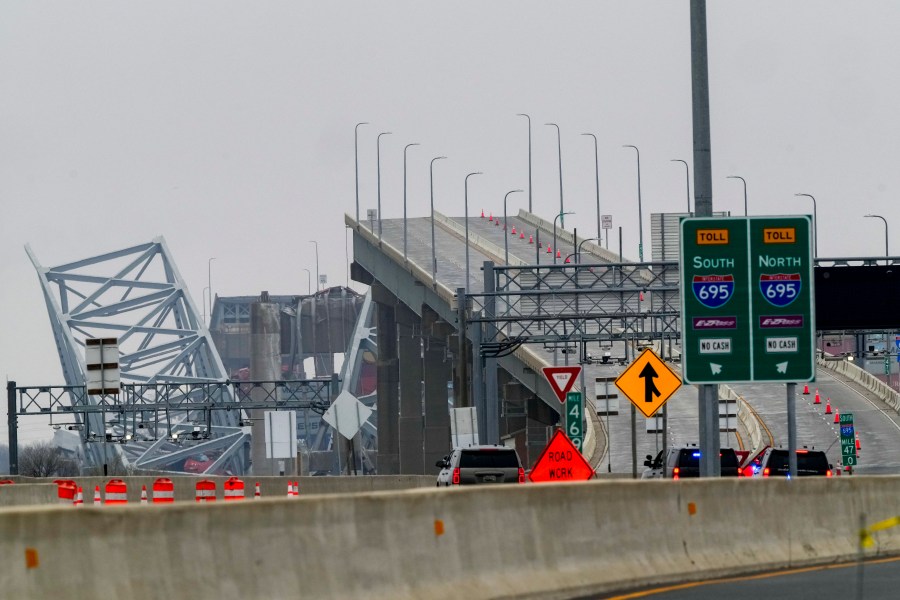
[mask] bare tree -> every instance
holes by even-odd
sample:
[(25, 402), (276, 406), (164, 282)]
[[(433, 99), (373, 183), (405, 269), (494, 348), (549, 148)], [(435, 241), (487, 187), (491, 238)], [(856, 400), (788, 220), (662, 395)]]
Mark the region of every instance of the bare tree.
[(39, 477), (70, 477), (78, 474), (78, 466), (74, 461), (64, 456), (59, 448), (48, 441), (34, 443), (24, 447), (19, 453), (19, 473), (24, 476)]

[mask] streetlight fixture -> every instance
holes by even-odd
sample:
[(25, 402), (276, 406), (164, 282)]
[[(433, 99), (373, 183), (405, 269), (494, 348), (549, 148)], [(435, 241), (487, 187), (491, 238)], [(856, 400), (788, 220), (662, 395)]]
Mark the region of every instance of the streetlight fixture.
[(732, 175), (730, 176), (726, 176), (726, 178), (739, 179), (743, 182), (744, 198), (744, 207), (745, 217), (748, 216), (747, 190), (747, 186), (746, 181), (743, 177), (739, 176)]
[(444, 156), (440, 156), (432, 159), (430, 163), (430, 192), (431, 214), (431, 234), (432, 256), (432, 283), (433, 287), (436, 287), (436, 260), (435, 237), (434, 212), (434, 201), (433, 178), (433, 169), (435, 161), (448, 158)]
[(302, 268), (302, 270), (306, 271), (308, 276), (308, 291), (307, 295), (311, 295), (311, 272), (310, 270), (306, 268)]
[(595, 241), (602, 242), (602, 237), (599, 236), (595, 238), (588, 238), (583, 240), (578, 244), (577, 251), (575, 254), (576, 258), (576, 263), (581, 263), (581, 259), (582, 249), (583, 244), (590, 241)]
[(553, 257), (553, 263), (556, 264), (556, 252), (558, 251), (557, 247), (557, 227), (556, 225), (557, 219), (560, 219), (561, 224), (562, 222), (561, 216), (562, 218), (564, 214), (576, 214), (572, 211), (568, 212), (562, 212), (555, 216), (553, 223), (553, 250), (554, 248)]
[(403, 180), (404, 184), (403, 193), (403, 239), (404, 259), (407, 260), (407, 152), (410, 147), (421, 145), (418, 143), (409, 143), (404, 147), (403, 160)]
[(355, 168), (356, 190), (356, 220), (359, 224), (360, 213), (359, 215), (359, 181), (358, 158), (358, 130), (359, 126), (368, 124), (368, 122), (361, 122), (356, 124), (355, 129), (354, 141), (355, 159)]
[[(557, 131), (558, 147), (559, 173), (560, 195), (560, 209), (559, 214), (561, 215), (570, 213), (564, 213), (563, 192), (562, 165), (561, 156), (561, 135), (559, 126), (555, 123), (546, 123), (547, 126), (555, 126)], [(564, 219), (562, 219), (559, 224), (564, 228)]]
[(685, 165), (686, 173), (686, 187), (687, 209), (687, 213), (691, 215), (690, 200), (690, 178), (689, 165), (685, 160), (681, 159), (671, 159), (670, 162), (679, 162)]
[(640, 162), (640, 158), (639, 149), (633, 145), (623, 145), (623, 147), (627, 147), (635, 149), (637, 157), (637, 173), (638, 195), (639, 228), (639, 262), (643, 262), (643, 235), (642, 212), (641, 189)]
[(381, 199), (381, 188), (380, 165), (380, 140), (382, 136), (391, 134), (391, 132), (382, 132), (378, 134), (376, 141), (377, 151), (376, 159), (377, 163), (377, 199), (378, 221), (378, 234), (379, 242), (381, 242), (382, 234), (382, 222)]
[(504, 209), (503, 216), (504, 214), (504, 246), (505, 256), (504, 261), (507, 266), (509, 264), (508, 259), (508, 240), (509, 236), (507, 222), (507, 200), (509, 195), (513, 193), (524, 192), (520, 189), (512, 190), (506, 193), (504, 197), (504, 201), (503, 205)]
[(529, 115), (524, 113), (518, 113), (517, 116), (524, 116), (528, 121), (528, 157), (529, 189), (529, 213), (533, 212), (532, 208), (532, 153), (531, 130), (531, 119)]
[(484, 174), (481, 172), (473, 172), (466, 175), (464, 182), (464, 208), (465, 230), (465, 283), (464, 287), (468, 290), (470, 269), (469, 262), (469, 228), (468, 205), (468, 180), (471, 176)]
[(890, 256), (889, 252), (889, 248), (888, 225), (886, 218), (880, 215), (872, 214), (868, 214), (863, 217), (870, 218), (877, 218), (881, 219), (884, 223), (885, 231), (885, 256), (888, 257)]
[(212, 313), (212, 303), (213, 289), (211, 285), (211, 262), (217, 258), (212, 257), (208, 259), (208, 278), (209, 300), (209, 308), (208, 315), (211, 321)]
[(318, 246), (317, 241), (310, 240), (310, 243), (313, 243), (315, 246), (316, 268), (317, 278), (317, 293), (319, 290), (320, 281), (319, 268), (319, 263)]
[(582, 133), (583, 136), (589, 136), (593, 138), (595, 153), (595, 162), (596, 196), (597, 218), (597, 235), (602, 237), (601, 221), (600, 206), (599, 183), (599, 168), (598, 147), (598, 143), (596, 135), (591, 133)]
[(817, 212), (816, 201), (814, 197), (810, 194), (802, 193), (796, 193), (794, 197), (807, 197), (811, 199), (813, 203), (813, 216), (814, 236), (813, 234), (814, 242), (814, 258), (818, 256), (817, 245), (818, 238), (817, 231)]

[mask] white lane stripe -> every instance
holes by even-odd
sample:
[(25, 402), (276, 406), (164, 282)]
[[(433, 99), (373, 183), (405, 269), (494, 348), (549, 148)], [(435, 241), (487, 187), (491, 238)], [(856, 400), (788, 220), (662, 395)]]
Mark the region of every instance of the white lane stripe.
[(823, 372), (834, 381), (844, 386), (852, 392), (863, 399), (871, 405), (876, 411), (880, 413), (900, 432), (900, 425), (887, 414), (886, 410), (881, 408), (873, 401), (865, 395), (850, 385), (850, 383), (834, 377), (833, 373)]

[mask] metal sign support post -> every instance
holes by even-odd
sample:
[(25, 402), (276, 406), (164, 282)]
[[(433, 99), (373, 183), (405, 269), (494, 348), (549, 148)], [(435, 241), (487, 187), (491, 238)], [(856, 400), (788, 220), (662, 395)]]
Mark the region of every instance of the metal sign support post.
[(9, 471), (11, 475), (18, 475), (18, 450), (17, 427), (16, 385), (16, 381), (7, 381), (8, 416), (9, 454)]
[[(485, 357), (485, 421), (486, 433), (485, 444), (499, 444), (499, 414), (498, 381), (498, 361), (496, 356)], [(486, 317), (490, 319), (496, 316), (496, 297), (492, 294), (496, 291), (494, 271), (494, 263), (486, 260), (483, 265), (484, 275), (484, 291), (486, 295), (485, 308)], [(496, 338), (496, 325), (490, 322), (486, 324), (488, 336), (492, 339)]]
[(790, 477), (796, 477), (798, 472), (797, 459), (797, 435), (796, 412), (795, 402), (796, 388), (796, 383), (786, 383), (787, 401), (788, 436), (789, 470)]

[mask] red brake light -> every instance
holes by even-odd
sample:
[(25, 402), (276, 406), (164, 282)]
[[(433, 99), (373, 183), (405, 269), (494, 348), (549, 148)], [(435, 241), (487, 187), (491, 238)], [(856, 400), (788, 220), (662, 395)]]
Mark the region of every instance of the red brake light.
[(457, 468), (454, 468), (452, 476), (452, 484), (455, 485), (459, 485), (460, 483), (460, 470), (457, 466)]
[(826, 477), (832, 477), (833, 475), (831, 468), (826, 471)]
[(673, 470), (673, 479), (679, 479), (680, 468), (678, 467), (674, 467)]
[(797, 450), (795, 451), (799, 454), (803, 454), (808, 453), (808, 450), (804, 450), (806, 449), (802, 450)]
[(518, 483), (523, 484), (521, 483), (525, 483), (525, 472), (524, 468), (520, 467), (518, 470)]
[(763, 471), (763, 475), (764, 477), (768, 477), (770, 473), (770, 471), (769, 467), (766, 467)]

